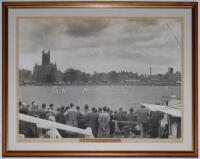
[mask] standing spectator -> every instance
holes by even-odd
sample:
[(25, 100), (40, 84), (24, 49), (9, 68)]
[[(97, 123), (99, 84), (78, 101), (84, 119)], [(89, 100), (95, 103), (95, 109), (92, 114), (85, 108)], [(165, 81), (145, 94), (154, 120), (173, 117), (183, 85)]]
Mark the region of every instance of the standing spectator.
[(41, 109), (45, 111), (47, 111), (47, 108), (45, 103), (43, 103)]
[(32, 105), (30, 109), (29, 114), (30, 116), (39, 117), (38, 104), (34, 101), (33, 100)]
[(126, 121), (126, 117), (125, 110), (124, 112), (122, 106), (121, 108), (120, 106), (119, 111), (116, 116), (116, 120), (119, 121)]
[(30, 105), (28, 105), (25, 103), (20, 101), (19, 104), (19, 110), (22, 108), (26, 107), (29, 111), (30, 108)]
[(88, 113), (89, 111), (89, 106), (86, 104), (84, 107), (84, 113)]
[[(119, 121), (126, 121), (126, 117), (125, 110), (124, 112), (122, 106), (121, 108), (120, 106), (119, 111), (116, 116), (116, 120)], [(123, 123), (119, 123), (118, 125), (121, 132), (123, 126), (125, 125)]]
[(105, 107), (103, 107), (103, 113), (100, 113), (98, 119), (99, 126), (98, 133), (98, 138), (109, 138), (110, 136), (110, 126), (109, 124), (110, 120), (110, 116), (107, 112), (107, 108)]
[(129, 110), (129, 114), (127, 116), (127, 120), (130, 121), (135, 121), (136, 123), (137, 119), (137, 114), (135, 113), (133, 108), (130, 108)]
[[(28, 121), (19, 120), (19, 134), (23, 134), (25, 137), (26, 138), (37, 138), (38, 136), (38, 132), (37, 127), (35, 123), (27, 122)], [(29, 110), (27, 109), (29, 108), (23, 107), (22, 107), (19, 112), (25, 115), (27, 115)]]
[(70, 108), (69, 106), (66, 106), (64, 115), (66, 120), (66, 124), (68, 124), (69, 120), (68, 112)]
[(108, 111), (108, 112), (110, 116), (110, 134), (112, 137), (115, 129), (115, 124), (113, 120), (114, 120), (114, 115), (112, 110)]
[(149, 118), (149, 122), (151, 126), (151, 130), (152, 130), (150, 135), (151, 135), (152, 138), (156, 138), (159, 137), (160, 122), (161, 119), (163, 115), (161, 112), (157, 111), (152, 111), (150, 117)]
[(167, 114), (165, 112), (162, 116), (161, 114), (160, 127), (160, 132), (159, 130), (160, 134), (159, 133), (160, 137), (161, 138), (168, 138), (169, 136), (169, 129), (168, 122), (169, 118)]
[(48, 109), (45, 113), (45, 118), (47, 121), (50, 115), (51, 117), (51, 113)]
[(47, 110), (46, 105), (47, 104), (42, 104), (42, 106), (40, 110), (39, 111), (40, 114), (39, 115), (40, 118), (45, 119), (46, 115), (45, 114)]
[(30, 111), (30, 105), (26, 105), (26, 106)]
[(50, 104), (48, 109), (55, 118), (56, 115), (55, 105), (54, 104)]
[(138, 122), (141, 133), (141, 137), (145, 137), (144, 128), (144, 127), (148, 121), (148, 110), (144, 107), (146, 106), (141, 105), (140, 108), (141, 109), (138, 109), (136, 113), (137, 113), (138, 118)]
[(101, 106), (98, 110), (99, 113), (102, 113), (102, 109)]
[(19, 111), (22, 106), (22, 103), (23, 102), (19, 101)]
[[(60, 111), (59, 110), (55, 118), (57, 120), (55, 121), (62, 124), (66, 124), (66, 119), (64, 114), (65, 108), (64, 106), (61, 106)], [(62, 137), (65, 137), (66, 135), (65, 131), (60, 129), (58, 129), (58, 131)]]
[(26, 115), (29, 113), (29, 109), (27, 108), (25, 103), (21, 103), (21, 108), (20, 106), (19, 112)]
[(87, 116), (89, 112), (89, 106), (86, 104), (84, 107), (84, 112), (82, 113), (81, 124), (82, 122), (81, 126), (82, 124), (81, 128), (85, 129), (86, 127), (85, 123), (87, 118)]
[(85, 123), (86, 127), (88, 127), (92, 128), (92, 132), (95, 138), (96, 136), (97, 138), (98, 126), (98, 115), (99, 117), (98, 113), (97, 113), (95, 108), (92, 108), (92, 112), (90, 112), (87, 114)]
[(74, 107), (74, 104), (71, 103), (70, 105), (70, 109), (68, 111), (68, 117), (69, 121), (68, 119), (67, 124), (75, 127), (78, 127), (78, 115), (77, 111)]
[(133, 123), (130, 123), (130, 127), (132, 132), (135, 132), (135, 128), (136, 124), (132, 122), (138, 122), (137, 121), (137, 114), (135, 113), (133, 108), (130, 108), (129, 110), (129, 114), (127, 116), (127, 121), (131, 122)]
[(122, 118), (123, 116), (123, 121), (127, 121), (127, 115), (128, 115), (127, 111), (123, 111), (122, 115), (123, 114)]
[(78, 105), (76, 108), (77, 112), (78, 124), (78, 128), (83, 128), (81, 127), (82, 123), (82, 115), (80, 111), (80, 107)]
[(55, 121), (62, 124), (66, 124), (66, 119), (64, 115), (65, 111), (64, 113), (65, 109), (64, 105), (63, 107), (62, 105), (59, 112), (58, 110), (58, 113), (55, 118), (57, 120)]
[(54, 104), (49, 104), (49, 108), (47, 108), (51, 111), (55, 110), (54, 109)]
[(113, 116), (114, 120), (117, 120), (117, 115), (118, 113), (116, 109), (114, 112), (114, 118)]

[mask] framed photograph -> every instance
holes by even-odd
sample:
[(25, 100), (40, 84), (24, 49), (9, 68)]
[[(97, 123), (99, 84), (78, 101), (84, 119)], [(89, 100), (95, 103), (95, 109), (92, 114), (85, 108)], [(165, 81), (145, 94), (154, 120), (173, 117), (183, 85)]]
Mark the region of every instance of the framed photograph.
[(198, 3), (192, 2), (124, 2), (3, 2), (3, 84), (3, 156), (10, 157), (28, 156), (59, 157), (165, 157), (191, 157), (198, 156), (198, 49), (198, 16)]

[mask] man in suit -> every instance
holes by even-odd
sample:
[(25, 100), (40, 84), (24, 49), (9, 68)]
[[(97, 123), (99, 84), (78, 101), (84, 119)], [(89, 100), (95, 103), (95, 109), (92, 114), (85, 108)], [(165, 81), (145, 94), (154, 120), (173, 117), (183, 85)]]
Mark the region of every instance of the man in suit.
[(92, 112), (90, 112), (85, 116), (86, 120), (85, 122), (86, 126), (87, 127), (88, 127), (92, 128), (92, 132), (95, 138), (96, 136), (97, 138), (98, 126), (98, 118), (99, 114), (97, 112), (95, 108), (92, 108)]
[(68, 119), (67, 124), (71, 126), (78, 127), (78, 115), (77, 111), (74, 107), (74, 104), (71, 103), (70, 105), (70, 109), (68, 111)]
[[(19, 134), (23, 134), (25, 137), (26, 138), (35, 138), (39, 137), (38, 135), (38, 131), (37, 127), (35, 123), (27, 122), (28, 121), (19, 120)], [(22, 108), (21, 108), (19, 112), (23, 114), (27, 115), (29, 110), (27, 109), (29, 108), (24, 107)]]
[[(66, 118), (64, 114), (65, 112), (65, 107), (63, 106), (62, 105), (58, 113), (55, 118), (57, 120), (55, 121), (62, 124), (66, 124)], [(62, 137), (65, 137), (66, 135), (65, 131), (60, 129), (58, 129), (58, 131)]]
[(140, 128), (141, 133), (141, 137), (145, 137), (146, 135), (146, 129), (148, 121), (148, 110), (144, 107), (146, 106), (141, 105), (139, 109), (136, 111), (138, 123)]
[(35, 117), (39, 117), (40, 115), (39, 108), (38, 110), (38, 105), (34, 100), (31, 105), (30, 112), (29, 110), (28, 115)]

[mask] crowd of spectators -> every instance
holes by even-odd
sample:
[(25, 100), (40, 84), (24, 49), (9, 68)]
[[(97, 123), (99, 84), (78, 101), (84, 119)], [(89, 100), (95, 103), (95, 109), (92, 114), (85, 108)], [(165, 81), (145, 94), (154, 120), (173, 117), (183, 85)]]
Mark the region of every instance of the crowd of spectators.
[[(29, 105), (23, 102), (19, 102), (19, 112), (23, 114), (28, 115), (39, 118), (75, 127), (82, 129), (86, 129), (88, 127), (92, 128), (92, 133), (95, 138), (135, 138), (139, 137), (148, 138), (168, 138), (169, 133), (167, 123), (164, 127), (160, 127), (160, 121), (164, 118), (164, 114), (157, 111), (153, 112), (141, 105), (139, 109), (135, 110), (131, 107), (128, 112), (121, 107), (117, 110), (113, 110), (106, 106), (100, 107), (99, 108), (95, 107), (90, 108), (87, 104), (83, 106), (83, 110), (81, 112), (80, 106), (76, 106), (72, 103), (68, 106), (57, 106), (53, 104), (42, 104), (40, 107), (35, 100)], [(24, 135), (26, 138), (52, 137), (49, 129), (39, 129), (37, 124), (32, 123), (20, 120), (19, 123), (19, 133)], [(58, 136), (65, 138), (69, 138), (84, 137), (79, 134), (67, 132), (68, 131), (58, 129)]]

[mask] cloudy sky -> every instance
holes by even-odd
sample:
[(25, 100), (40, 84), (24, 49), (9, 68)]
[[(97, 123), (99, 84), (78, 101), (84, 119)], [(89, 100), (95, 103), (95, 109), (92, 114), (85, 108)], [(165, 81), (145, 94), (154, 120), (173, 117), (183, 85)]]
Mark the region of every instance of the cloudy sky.
[(90, 73), (99, 72), (107, 72), (112, 70), (119, 71), (123, 70), (137, 72), (140, 74), (149, 74), (149, 67), (151, 66), (154, 74), (166, 72), (168, 67), (174, 67), (175, 70), (180, 70), (180, 54), (181, 24), (178, 19), (153, 19), (109, 18), (111, 19), (100, 18), (96, 19), (92, 18), (69, 18), (49, 19), (20, 19), (19, 24), (19, 51), (20, 55), (19, 60), (19, 67), (32, 70), (35, 63), (41, 64), (42, 50), (46, 50), (50, 49), (51, 53), (51, 61), (56, 62), (59, 69), (63, 71), (69, 68), (73, 68)]

